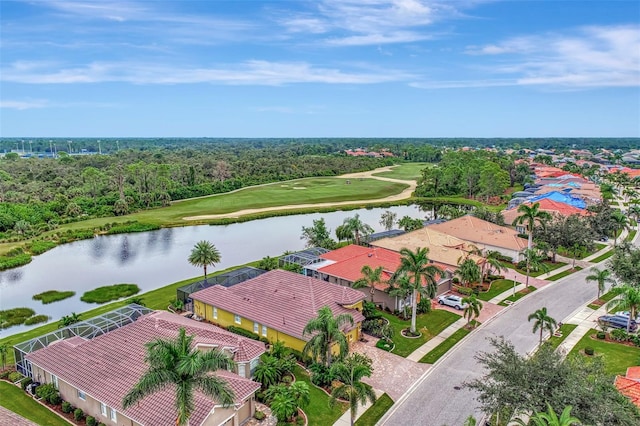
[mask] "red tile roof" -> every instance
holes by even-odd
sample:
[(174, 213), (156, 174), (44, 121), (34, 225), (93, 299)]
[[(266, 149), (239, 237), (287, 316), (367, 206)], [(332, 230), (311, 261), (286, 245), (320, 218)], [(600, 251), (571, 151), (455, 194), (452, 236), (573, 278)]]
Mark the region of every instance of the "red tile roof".
[(632, 379), (639, 381), (640, 381), (640, 366), (633, 366), (635, 367), (630, 367), (627, 369), (626, 376), (627, 378)]
[(521, 251), (527, 247), (528, 240), (518, 237), (518, 232), (505, 226), (500, 226), (471, 215), (466, 215), (461, 217), (437, 224), (429, 225), (429, 227), (436, 230), (449, 235), (478, 244), (494, 246), (517, 251)]
[[(238, 349), (234, 356), (234, 361), (249, 361), (265, 352), (264, 344), (229, 332), (212, 325), (198, 322), (171, 313), (159, 311), (140, 317), (137, 321), (90, 340), (77, 337), (52, 343), (47, 347), (27, 355), (28, 360), (90, 396), (114, 408), (140, 424), (147, 425), (171, 424), (175, 418), (175, 390), (171, 387), (146, 397), (143, 402), (123, 411), (121, 404), (122, 399), (132, 388), (147, 368), (144, 358), (146, 353), (145, 344), (158, 338), (176, 338), (179, 328), (185, 328), (188, 335), (195, 335), (194, 344), (203, 343)], [(220, 371), (216, 375), (225, 378), (235, 393), (237, 402), (241, 402), (260, 388), (260, 384), (230, 372)], [(215, 401), (197, 391), (195, 398), (195, 410), (190, 420), (192, 425), (200, 425), (214, 407)]]
[(614, 384), (619, 391), (630, 399), (632, 403), (639, 407), (640, 407), (640, 382), (624, 377), (617, 375)]
[(366, 298), (363, 292), (284, 270), (273, 270), (259, 276), (230, 287), (225, 287), (218, 285), (190, 294), (191, 298), (241, 316), (307, 342), (310, 336), (303, 336), (302, 331), (310, 319), (317, 317), (318, 309), (328, 305), (335, 315), (346, 313), (351, 314), (356, 324), (363, 321), (365, 317), (357, 310), (346, 308), (342, 305), (352, 305)]

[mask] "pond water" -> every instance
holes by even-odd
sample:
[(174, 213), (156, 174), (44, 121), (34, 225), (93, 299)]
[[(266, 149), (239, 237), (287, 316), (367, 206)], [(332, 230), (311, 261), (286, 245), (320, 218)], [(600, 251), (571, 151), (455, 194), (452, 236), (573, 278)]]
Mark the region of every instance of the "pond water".
[[(300, 238), (302, 226), (311, 226), (313, 220), (324, 218), (333, 236), (335, 228), (346, 218), (357, 214), (376, 231), (384, 230), (379, 223), (381, 215), (385, 210), (392, 210), (400, 218), (407, 215), (413, 218), (424, 218), (428, 215), (416, 206), (400, 206), (389, 208), (378, 208), (276, 217), (222, 226), (196, 226), (163, 229), (149, 232), (97, 237), (60, 246), (33, 259), (31, 263), (19, 268), (0, 272), (0, 311), (16, 307), (31, 307), (38, 314), (48, 315), (54, 321), (73, 312), (80, 313), (98, 306), (79, 301), (84, 292), (101, 286), (119, 283), (136, 283), (141, 289), (141, 293), (202, 274), (203, 270), (190, 265), (187, 259), (195, 243), (201, 240), (211, 241), (220, 251), (222, 260), (215, 268), (208, 268), (210, 272), (261, 259), (266, 256), (278, 256), (287, 251), (297, 251), (303, 249), (305, 244)], [(33, 295), (48, 290), (72, 290), (76, 292), (75, 297), (45, 305), (32, 299)], [(38, 325), (30, 326), (16, 326), (0, 331), (1, 338)]]

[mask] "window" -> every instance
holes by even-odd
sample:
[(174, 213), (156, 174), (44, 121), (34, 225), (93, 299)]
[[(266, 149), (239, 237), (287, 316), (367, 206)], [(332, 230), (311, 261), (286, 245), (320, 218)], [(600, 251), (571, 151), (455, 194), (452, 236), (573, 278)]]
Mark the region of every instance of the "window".
[(259, 324), (256, 322), (254, 322), (253, 328), (253, 332), (257, 334), (259, 333)]
[(263, 325), (262, 326), (262, 336), (267, 337), (267, 330), (268, 332), (267, 326)]
[(86, 399), (86, 395), (83, 391), (79, 390), (77, 390), (77, 395), (79, 399), (85, 401)]
[(246, 374), (245, 369), (245, 365), (244, 363), (240, 363), (239, 365), (238, 363), (238, 375), (242, 377), (245, 377)]
[(105, 404), (101, 402), (100, 405), (100, 410), (102, 415), (106, 417), (107, 415), (107, 408), (106, 404)]
[(58, 377), (55, 375), (51, 374), (51, 382), (57, 389), (58, 387)]
[(241, 317), (239, 315), (235, 314), (234, 316), (234, 320), (236, 324), (241, 324)]
[(213, 318), (216, 319), (218, 318), (218, 314), (217, 307), (213, 307)]
[(116, 421), (116, 419), (117, 411), (115, 409), (111, 408), (110, 413), (110, 419), (114, 421)]

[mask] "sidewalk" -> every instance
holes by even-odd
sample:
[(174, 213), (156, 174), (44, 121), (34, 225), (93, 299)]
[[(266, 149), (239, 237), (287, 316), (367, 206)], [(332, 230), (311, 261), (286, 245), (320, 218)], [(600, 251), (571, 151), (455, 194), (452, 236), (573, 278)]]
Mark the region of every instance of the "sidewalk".
[(435, 336), (428, 341), (406, 357), (407, 359), (415, 362), (419, 362), (421, 358), (449, 337), (459, 329), (466, 325), (467, 321), (465, 318), (461, 318), (446, 328), (439, 334)]
[(559, 352), (566, 356), (574, 347), (583, 336), (586, 335), (589, 330), (597, 327), (597, 319), (598, 317), (607, 313), (605, 305), (603, 305), (595, 311), (585, 306), (567, 320), (564, 322), (567, 324), (576, 324), (577, 326), (565, 339), (558, 347)]
[[(351, 426), (351, 413), (350, 409), (346, 409), (348, 410), (334, 423), (334, 426)], [(358, 407), (355, 420), (357, 420), (372, 404), (368, 401), (363, 405), (358, 405)], [(374, 389), (374, 390), (378, 399), (384, 392)]]

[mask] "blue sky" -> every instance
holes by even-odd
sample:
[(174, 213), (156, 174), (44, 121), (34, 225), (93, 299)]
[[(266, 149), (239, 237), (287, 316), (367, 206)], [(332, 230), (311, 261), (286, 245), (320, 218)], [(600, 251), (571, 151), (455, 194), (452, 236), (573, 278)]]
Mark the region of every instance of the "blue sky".
[(432, 1), (428, 0), (212, 1), (86, 1), (80, 0), (0, 1), (1, 36), (0, 41), (0, 136), (63, 137), (542, 137), (640, 137), (640, 1)]

